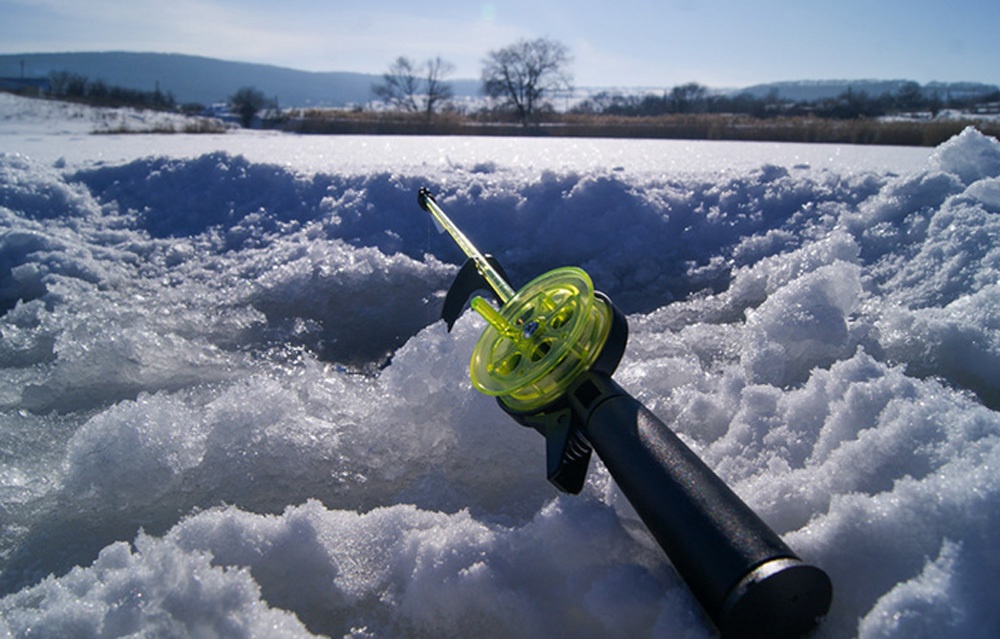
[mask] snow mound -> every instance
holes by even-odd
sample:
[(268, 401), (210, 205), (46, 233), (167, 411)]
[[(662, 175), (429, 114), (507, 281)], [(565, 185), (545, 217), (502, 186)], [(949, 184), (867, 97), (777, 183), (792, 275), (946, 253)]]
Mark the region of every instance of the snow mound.
[[(678, 432), (797, 552), (832, 575), (836, 599), (816, 637), (997, 636), (1000, 618), (990, 595), (1000, 577), (1000, 271), (1000, 143), (970, 129), (941, 146), (921, 170), (903, 172), (793, 169), (768, 163), (721, 174), (513, 168), (503, 161), (391, 171), (312, 171), (221, 151), (56, 167), (24, 155), (0, 154), (0, 560), (0, 636), (256, 636), (709, 637), (713, 630), (602, 465), (595, 461), (581, 496), (558, 496), (544, 479), (544, 443), (471, 388), (466, 366), (484, 322), (467, 312), (449, 334), (437, 318), (443, 294), (463, 257), (416, 207), (415, 190), (424, 183), (478, 246), (498, 256), (518, 286), (546, 268), (577, 263), (630, 315), (630, 342), (616, 379)], [(621, 143), (620, 155), (658, 148)]]

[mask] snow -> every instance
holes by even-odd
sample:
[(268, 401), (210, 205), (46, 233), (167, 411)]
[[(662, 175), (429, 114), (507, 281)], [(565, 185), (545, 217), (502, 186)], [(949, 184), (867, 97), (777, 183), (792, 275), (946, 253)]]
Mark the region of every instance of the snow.
[(498, 256), (518, 286), (547, 268), (576, 263), (630, 316), (631, 340), (616, 379), (675, 429), (803, 558), (826, 569), (835, 583), (834, 605), (816, 637), (996, 637), (1000, 631), (994, 588), (1000, 576), (1000, 143), (969, 129), (936, 149), (603, 140), (313, 137), (237, 132), (224, 135), (89, 135), (45, 103), (0, 97), (0, 637), (54, 636), (395, 637), (708, 637), (713, 629), (601, 465), (595, 462), (581, 496), (558, 495), (544, 479), (544, 443), (471, 388), (466, 366), (484, 322), (467, 312), (449, 334), (436, 314), (462, 255), (416, 206), (416, 189), (425, 183), (477, 246)]
[(191, 117), (164, 111), (150, 111), (128, 107), (112, 107), (97, 108), (75, 103), (26, 98), (7, 93), (0, 93), (0, 129), (4, 133), (22, 136), (26, 134), (39, 135), (65, 135), (71, 140), (92, 133), (108, 134), (112, 133), (183, 132), (186, 127), (198, 128), (210, 127), (214, 130), (225, 130), (225, 123), (215, 118)]

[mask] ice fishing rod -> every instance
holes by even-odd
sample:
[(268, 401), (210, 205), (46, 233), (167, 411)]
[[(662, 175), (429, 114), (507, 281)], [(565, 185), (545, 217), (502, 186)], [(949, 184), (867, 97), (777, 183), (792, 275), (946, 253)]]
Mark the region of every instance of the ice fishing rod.
[(797, 637), (810, 630), (829, 609), (833, 585), (824, 571), (801, 560), (747, 505), (658, 418), (612, 379), (627, 342), (627, 320), (606, 295), (596, 291), (587, 272), (575, 267), (562, 267), (542, 274), (515, 292), (496, 259), (480, 252), (443, 212), (428, 188), (419, 189), (418, 205), (432, 215), (437, 225), (450, 234), (468, 258), (446, 295), (442, 316), (450, 331), (472, 293), (487, 288), (500, 304), (499, 309), (480, 296), (473, 297), (470, 306), (488, 322), (471, 355), (470, 376), (475, 389), (497, 398), (499, 406), (519, 423), (533, 428), (545, 437), (548, 479), (561, 491), (575, 494), (582, 491), (592, 451), (596, 453), (724, 638)]

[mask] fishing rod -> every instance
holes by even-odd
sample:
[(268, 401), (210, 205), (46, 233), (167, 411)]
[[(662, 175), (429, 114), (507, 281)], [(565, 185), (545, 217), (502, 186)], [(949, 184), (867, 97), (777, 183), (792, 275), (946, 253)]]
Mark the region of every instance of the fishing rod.
[(470, 365), (470, 381), (479, 392), (496, 397), (499, 406), (519, 424), (533, 428), (545, 437), (548, 480), (561, 491), (574, 494), (582, 491), (592, 453), (596, 453), (723, 637), (798, 637), (811, 629), (829, 611), (833, 585), (824, 571), (801, 560), (670, 428), (611, 378), (625, 350), (628, 334), (627, 320), (605, 294), (595, 290), (588, 273), (572, 265), (545, 272), (515, 292), (497, 259), (480, 252), (441, 209), (427, 187), (419, 189), (418, 205), (432, 215), (437, 225), (449, 233), (468, 258), (446, 295), (442, 316), (450, 331), (472, 293), (487, 288), (499, 305), (499, 310), (483, 297), (474, 296), (470, 306), (488, 322), (474, 349)]

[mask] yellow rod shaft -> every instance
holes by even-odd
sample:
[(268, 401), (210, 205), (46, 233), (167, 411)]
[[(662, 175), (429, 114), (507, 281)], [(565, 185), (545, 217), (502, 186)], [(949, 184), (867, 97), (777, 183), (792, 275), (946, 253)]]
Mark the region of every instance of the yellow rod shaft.
[(447, 216), (436, 203), (432, 197), (428, 196), (423, 200), (426, 205), (426, 209), (444, 229), (448, 232), (465, 254), (474, 261), (478, 270), (499, 298), (501, 303), (505, 303), (514, 296), (515, 292), (502, 276), (491, 266), (484, 256)]

